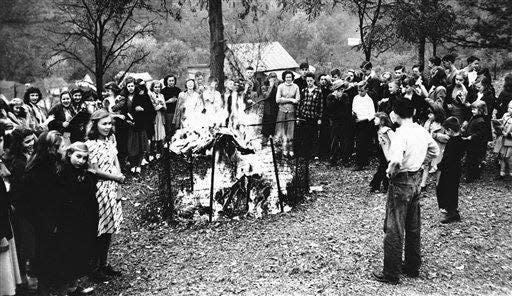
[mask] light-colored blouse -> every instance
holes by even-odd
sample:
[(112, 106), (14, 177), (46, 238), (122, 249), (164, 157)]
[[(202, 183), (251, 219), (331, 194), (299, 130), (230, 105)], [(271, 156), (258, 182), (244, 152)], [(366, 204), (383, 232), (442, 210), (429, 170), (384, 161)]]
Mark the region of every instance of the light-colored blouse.
[(276, 96), (276, 103), (277, 101), (279, 107), (279, 111), (284, 112), (294, 112), (295, 110), (295, 104), (290, 102), (280, 102), (281, 99), (295, 99), (300, 100), (300, 91), (298, 85), (294, 83), (289, 84), (283, 83), (278, 86)]

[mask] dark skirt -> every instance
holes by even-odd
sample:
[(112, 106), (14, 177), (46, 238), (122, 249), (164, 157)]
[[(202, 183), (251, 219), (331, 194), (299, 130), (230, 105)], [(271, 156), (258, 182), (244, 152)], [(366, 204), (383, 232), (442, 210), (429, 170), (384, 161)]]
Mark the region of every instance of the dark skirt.
[(175, 129), (173, 122), (174, 112), (166, 112), (165, 115), (165, 124), (166, 140), (169, 141), (171, 140), (173, 135), (174, 135)]
[(148, 138), (147, 134), (145, 130), (139, 130), (134, 128), (130, 128), (128, 132), (127, 148), (129, 157), (135, 157), (145, 154), (149, 149), (148, 142)]
[(35, 252), (36, 248), (35, 243), (35, 232), (34, 228), (30, 222), (17, 211), (13, 216), (13, 224), (15, 239), (16, 242), (18, 259), (20, 270), (22, 273), (26, 273), (25, 266), (27, 260), (33, 261), (35, 257)]

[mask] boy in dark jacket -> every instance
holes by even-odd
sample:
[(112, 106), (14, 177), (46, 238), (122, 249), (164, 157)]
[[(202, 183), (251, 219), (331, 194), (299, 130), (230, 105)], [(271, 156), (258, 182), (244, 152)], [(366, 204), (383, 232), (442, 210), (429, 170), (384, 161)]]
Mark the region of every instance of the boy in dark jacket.
[(439, 208), (446, 211), (441, 221), (442, 224), (460, 221), (460, 217), (458, 209), (458, 193), (462, 168), (462, 158), (465, 151), (466, 141), (463, 140), (460, 134), (460, 123), (456, 117), (450, 117), (444, 121), (443, 126), (446, 132), (450, 137), (446, 145), (441, 162), (437, 165), (440, 172), (439, 179), (436, 190), (437, 199)]

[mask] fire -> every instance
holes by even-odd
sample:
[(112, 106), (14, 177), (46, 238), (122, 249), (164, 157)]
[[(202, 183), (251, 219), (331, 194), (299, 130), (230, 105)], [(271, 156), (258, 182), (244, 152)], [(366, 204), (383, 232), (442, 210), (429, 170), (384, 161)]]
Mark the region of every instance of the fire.
[[(184, 117), (196, 121), (183, 123), (184, 128), (177, 131), (172, 140), (169, 148), (174, 154), (183, 155), (189, 153), (196, 155), (212, 155), (212, 146), (216, 147), (215, 159), (214, 184), (213, 220), (218, 219), (222, 216), (233, 217), (246, 214), (255, 217), (261, 217), (266, 214), (275, 214), (281, 211), (279, 204), (279, 195), (272, 154), (270, 147), (263, 147), (258, 127), (252, 125), (261, 123), (261, 119), (258, 113), (245, 111), (246, 107), (243, 101), (243, 97), (238, 97), (232, 102), (231, 115), (222, 109), (214, 114), (202, 114), (198, 117), (189, 115)], [(179, 214), (185, 212), (189, 215), (193, 212), (193, 220), (200, 220), (207, 219), (210, 205), (211, 167), (203, 175), (193, 172), (193, 191), (184, 189), (179, 191), (176, 197), (176, 208)], [(286, 184), (292, 180), (293, 174), (291, 168), (286, 164), (278, 164), (279, 179), (282, 194), (286, 195)], [(289, 211), (290, 207), (285, 205), (284, 210)], [(197, 116), (196, 110), (188, 111), (184, 112), (194, 112)]]

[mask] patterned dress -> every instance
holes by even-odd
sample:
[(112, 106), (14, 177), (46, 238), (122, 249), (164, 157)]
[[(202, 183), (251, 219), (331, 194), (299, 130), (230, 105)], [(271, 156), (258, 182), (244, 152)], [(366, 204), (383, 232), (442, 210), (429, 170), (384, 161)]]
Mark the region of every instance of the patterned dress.
[(156, 141), (161, 141), (166, 138), (165, 121), (166, 106), (165, 101), (163, 94), (150, 93), (151, 100), (156, 112), (156, 116), (154, 122), (154, 134), (152, 139)]
[[(121, 200), (118, 194), (118, 182), (107, 180), (98, 180), (96, 196), (99, 204), (99, 214), (98, 235), (107, 234), (119, 233), (120, 229), (120, 225), (123, 219)], [(90, 153), (89, 156), (89, 160), (91, 164), (96, 164), (101, 171), (112, 174), (120, 174), (120, 172), (116, 165), (117, 152), (115, 136), (112, 136), (106, 140), (91, 140), (85, 141)]]

